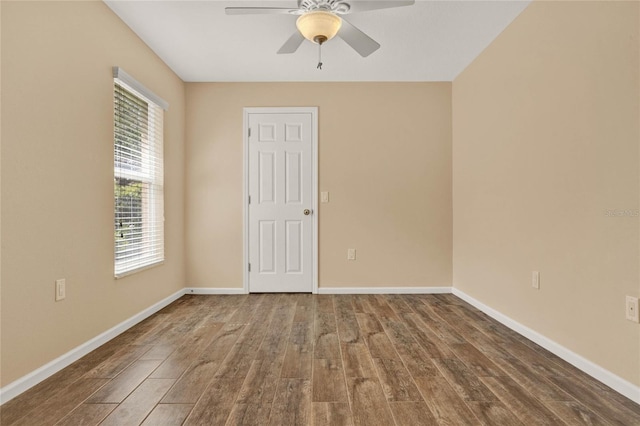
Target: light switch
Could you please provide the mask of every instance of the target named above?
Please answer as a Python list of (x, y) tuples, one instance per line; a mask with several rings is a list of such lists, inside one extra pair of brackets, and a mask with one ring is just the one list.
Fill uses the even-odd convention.
[(349, 250), (348, 248), (347, 259), (348, 260), (356, 260), (356, 249), (354, 249), (350, 248)]
[(329, 201), (329, 193), (327, 191), (323, 191), (322, 193), (321, 191), (321, 203), (328, 203)]
[(532, 271), (532, 287), (536, 289), (540, 289), (540, 276), (539, 271)]
[(64, 279), (59, 279), (55, 281), (55, 301), (59, 301), (65, 299), (66, 295), (66, 280)]

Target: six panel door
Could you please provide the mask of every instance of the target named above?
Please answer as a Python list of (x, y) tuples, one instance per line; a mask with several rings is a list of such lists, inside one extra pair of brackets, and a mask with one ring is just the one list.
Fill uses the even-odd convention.
[(312, 172), (313, 138), (312, 131), (312, 113), (250, 113), (248, 117), (249, 135), (249, 145), (248, 176), (250, 201), (248, 210), (249, 240), (249, 292), (313, 292), (313, 233)]

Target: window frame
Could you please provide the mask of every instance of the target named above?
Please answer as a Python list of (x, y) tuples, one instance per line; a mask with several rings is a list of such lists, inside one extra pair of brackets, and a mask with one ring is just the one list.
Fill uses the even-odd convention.
[[(113, 67), (114, 170), (114, 277), (117, 279), (163, 264), (165, 260), (164, 231), (164, 111), (168, 109), (168, 104), (118, 67)], [(140, 185), (140, 200), (137, 207), (128, 211), (119, 208), (119, 200), (118, 189), (125, 187), (119, 184), (123, 179)], [(139, 147), (131, 148), (131, 157), (139, 157), (139, 166), (122, 167), (121, 154), (129, 148), (122, 149), (123, 134), (133, 133), (133, 143), (139, 137)], [(134, 252), (123, 256), (122, 242), (124, 237), (122, 227), (122, 214), (128, 214), (128, 230), (139, 220), (140, 228), (128, 234), (131, 239)], [(126, 98), (132, 98), (131, 109), (133, 114), (125, 118), (134, 120), (123, 122), (122, 118), (126, 113), (122, 107)], [(146, 107), (143, 114), (136, 113)]]

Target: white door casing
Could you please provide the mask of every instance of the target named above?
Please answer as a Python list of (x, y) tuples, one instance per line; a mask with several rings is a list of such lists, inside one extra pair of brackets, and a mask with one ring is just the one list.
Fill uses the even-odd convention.
[(244, 287), (246, 292), (317, 292), (317, 108), (244, 108), (245, 203), (244, 244), (245, 261)]

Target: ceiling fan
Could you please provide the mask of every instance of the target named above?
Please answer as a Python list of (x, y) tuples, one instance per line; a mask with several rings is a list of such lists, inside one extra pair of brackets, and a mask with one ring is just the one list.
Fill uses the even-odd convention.
[[(331, 39), (336, 35), (342, 39), (363, 57), (367, 57), (381, 46), (378, 43), (344, 18), (345, 15), (367, 11), (413, 5), (416, 0), (298, 0), (298, 8), (266, 7), (225, 7), (226, 15), (259, 14), (287, 14), (299, 16), (296, 22), (297, 31), (284, 43), (277, 53), (282, 54), (290, 54), (295, 52), (305, 39), (320, 45)], [(318, 66), (321, 70), (322, 64), (320, 60)]]

